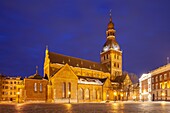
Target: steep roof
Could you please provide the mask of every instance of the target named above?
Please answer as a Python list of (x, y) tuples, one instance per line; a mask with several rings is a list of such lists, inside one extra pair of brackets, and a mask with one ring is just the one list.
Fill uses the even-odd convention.
[(52, 52), (49, 52), (49, 58), (51, 63), (53, 63), (66, 64), (66, 63), (71, 66), (75, 67), (79, 67), (84, 68), (96, 70), (105, 72), (109, 72), (107, 67), (105, 65), (95, 62), (91, 61), (78, 58), (73, 57), (60, 54)]
[(126, 77), (126, 75), (121, 75), (123, 76), (118, 76), (111, 82), (116, 82), (120, 83), (124, 81)]

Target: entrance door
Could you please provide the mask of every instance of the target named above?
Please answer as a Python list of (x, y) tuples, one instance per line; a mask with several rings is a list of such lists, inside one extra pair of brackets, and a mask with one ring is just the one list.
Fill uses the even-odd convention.
[(155, 99), (155, 95), (153, 93), (152, 100), (153, 102)]

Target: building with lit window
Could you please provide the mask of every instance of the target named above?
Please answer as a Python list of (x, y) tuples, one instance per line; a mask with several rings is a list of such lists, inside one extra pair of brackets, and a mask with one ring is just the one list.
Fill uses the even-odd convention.
[(2, 81), (2, 98), (1, 96), (3, 102), (4, 101), (16, 101), (17, 99), (17, 94), (18, 90), (17, 92), (17, 87), (21, 84), (23, 80), (22, 81), (21, 77), (4, 77)]
[(3, 83), (3, 79), (6, 77), (4, 75), (0, 74), (0, 102), (2, 99), (2, 93)]
[[(44, 77), (48, 79), (49, 83), (48, 84), (48, 90), (47, 101), (52, 102), (97, 102), (111, 100), (123, 100), (123, 97), (127, 99), (128, 94), (126, 90), (126, 87), (129, 87), (132, 83), (130, 79), (127, 74), (126, 76), (122, 76), (122, 52), (119, 45), (116, 40), (115, 33), (114, 25), (112, 21), (111, 14), (110, 15), (110, 20), (107, 27), (106, 34), (106, 40), (105, 44), (104, 44), (100, 54), (101, 61), (100, 63), (82, 59), (64, 55), (56, 53), (50, 51), (46, 47), (44, 66)], [(120, 86), (124, 86), (124, 87), (120, 87)], [(124, 81), (129, 81), (127, 82)]]
[(162, 66), (152, 71), (151, 70), (152, 76), (152, 99), (153, 101), (158, 100), (162, 100), (166, 101), (168, 100), (169, 102), (170, 98), (170, 64), (169, 64)]
[[(48, 46), (45, 51), (44, 68), (44, 77), (41, 77), (38, 73), (38, 71), (33, 75), (20, 81), (21, 83), (16, 82), (18, 84), (15, 88), (15, 93), (11, 92), (11, 81), (4, 81), (3, 90), (3, 94), (2, 96), (3, 100), (14, 100), (17, 102), (29, 102), (36, 101), (64, 103), (90, 102), (113, 101), (122, 100), (127, 100), (131, 95), (131, 97), (136, 93), (130, 94), (132, 87), (132, 82), (128, 74), (129, 73), (123, 74), (122, 71), (122, 52), (119, 45), (116, 40), (115, 33), (114, 25), (112, 21), (111, 14), (110, 15), (110, 20), (107, 27), (106, 34), (106, 40), (101, 51), (100, 56), (101, 62), (95, 62), (91, 61), (64, 55), (56, 53), (49, 51)], [(13, 80), (12, 84), (16, 83)]]
[(143, 74), (139, 80), (140, 82), (140, 99), (143, 100), (161, 101), (163, 100), (164, 101), (170, 100), (170, 64), (169, 64), (162, 66), (154, 70), (150, 71), (151, 72), (147, 74)]
[(140, 96), (140, 100), (143, 101), (151, 101), (152, 100), (151, 97), (152, 97), (151, 94), (152, 93), (151, 90), (152, 92), (151, 85), (151, 73), (147, 73), (149, 74), (144, 74), (139, 78), (139, 82), (140, 86), (139, 85), (140, 91), (139, 89)]

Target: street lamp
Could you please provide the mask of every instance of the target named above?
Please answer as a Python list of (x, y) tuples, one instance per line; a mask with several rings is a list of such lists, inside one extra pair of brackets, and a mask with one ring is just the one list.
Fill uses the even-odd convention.
[(114, 100), (116, 103), (116, 94), (118, 93), (114, 92)]
[(123, 94), (121, 94), (121, 98), (123, 102)]
[(17, 92), (18, 100), (18, 104), (19, 102), (19, 98), (20, 92)]
[[(161, 94), (164, 99), (165, 94), (166, 93), (163, 93)], [(162, 100), (163, 100), (163, 99), (162, 98)]]
[(70, 90), (68, 93), (69, 99), (69, 104), (70, 102)]

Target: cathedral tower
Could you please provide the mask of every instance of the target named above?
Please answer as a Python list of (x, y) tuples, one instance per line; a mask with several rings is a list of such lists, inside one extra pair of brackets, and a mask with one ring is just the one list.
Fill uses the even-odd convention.
[(120, 47), (116, 40), (115, 33), (116, 32), (114, 28), (114, 23), (112, 21), (111, 12), (110, 15), (110, 20), (108, 24), (108, 26), (106, 32), (106, 38), (107, 36), (105, 44), (103, 46), (102, 50), (100, 54), (101, 59), (101, 63), (107, 66), (109, 70), (111, 75), (110, 74), (110, 79), (113, 80), (114, 80), (116, 76), (121, 76), (122, 74), (122, 50), (121, 52)]

